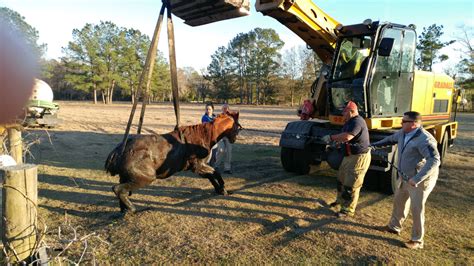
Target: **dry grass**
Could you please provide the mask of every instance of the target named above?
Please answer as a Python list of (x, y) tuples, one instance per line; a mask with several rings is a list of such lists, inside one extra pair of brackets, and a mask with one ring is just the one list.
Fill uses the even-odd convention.
[[(441, 173), (440, 181), (427, 202), (426, 247), (421, 251), (411, 251), (400, 247), (409, 238), (411, 221), (407, 220), (407, 229), (398, 237), (377, 231), (375, 227), (386, 223), (391, 212), (392, 197), (371, 191), (363, 191), (357, 217), (339, 221), (324, 203), (335, 198), (334, 172), (324, 164), (310, 175), (296, 176), (282, 170), (279, 160), (278, 135), (243, 131), (234, 147), (234, 175), (223, 175), (227, 185), (234, 194), (226, 197), (214, 195), (210, 182), (191, 173), (185, 173), (157, 182), (133, 195), (132, 200), (142, 211), (134, 215), (120, 216), (117, 201), (110, 189), (117, 179), (106, 175), (102, 169), (107, 153), (121, 140), (130, 109), (130, 105), (97, 106), (81, 103), (61, 103), (60, 113), (63, 123), (59, 128), (49, 131), (53, 145), (44, 142), (33, 151), (40, 171), (40, 214), (47, 222), (50, 228), (55, 228), (64, 222), (64, 214), (67, 213), (71, 224), (81, 226), (84, 233), (95, 232), (111, 245), (91, 244), (88, 262), (92, 262), (92, 253), (98, 262), (110, 264), (121, 263), (148, 264), (160, 262), (177, 264), (186, 263), (278, 264), (361, 263), (474, 264), (474, 247), (473, 206), (473, 143), (474, 115), (463, 114), (460, 130), (461, 145), (453, 148)], [(244, 128), (282, 131), (287, 122), (296, 118), (292, 109), (280, 107), (252, 107), (242, 106), (241, 121)], [(164, 132), (173, 129), (174, 117), (171, 104), (148, 106), (144, 132)], [(181, 111), (183, 125), (199, 122), (203, 107), (199, 105), (183, 105)], [(66, 253), (69, 259), (77, 261), (83, 250), (79, 247)], [(40, 129), (35, 134), (45, 135)]]

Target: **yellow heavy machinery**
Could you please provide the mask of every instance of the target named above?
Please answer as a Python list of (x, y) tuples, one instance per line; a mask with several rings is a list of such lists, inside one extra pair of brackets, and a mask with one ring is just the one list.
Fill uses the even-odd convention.
[[(310, 0), (256, 0), (256, 10), (277, 20), (302, 38), (324, 63), (318, 78), (313, 84), (311, 90), (314, 110), (309, 121), (295, 121), (288, 124), (280, 139), (282, 165), (287, 171), (305, 174), (309, 172), (311, 164), (319, 164), (330, 157), (325, 143), (320, 140), (322, 136), (339, 132), (343, 123), (342, 110), (345, 103), (350, 100), (357, 103), (360, 115), (366, 119), (372, 141), (378, 140), (400, 128), (403, 113), (410, 110), (419, 111), (423, 117), (423, 126), (431, 132), (438, 142), (439, 150), (443, 161), (448, 148), (456, 137), (458, 123), (451, 120), (451, 111), (456, 92), (453, 79), (446, 75), (415, 70), (414, 64), (417, 34), (413, 25), (408, 26), (392, 23), (367, 20), (360, 24), (343, 25), (329, 16)], [(396, 181), (396, 169), (391, 165), (397, 161), (396, 147), (384, 149), (372, 157), (371, 171), (376, 171), (383, 189), (391, 190)], [(188, 1), (203, 10), (210, 7), (217, 2), (222, 2), (228, 5), (233, 2), (234, 9), (241, 10), (244, 3), (248, 6), (248, 1)], [(205, 12), (191, 18), (206, 17)], [(210, 23), (213, 19), (207, 19), (204, 23)], [(185, 11), (180, 16), (186, 16)]]
[[(290, 1), (286, 0), (270, 1), (261, 0), (256, 3), (257, 10), (278, 20), (298, 35), (312, 48), (325, 64), (317, 81), (313, 84), (312, 95), (315, 111), (312, 117), (317, 119), (309, 121), (296, 121), (288, 124), (280, 140), (282, 164), (286, 170), (303, 174), (309, 172), (310, 164), (318, 164), (329, 157), (326, 146), (318, 137), (338, 132), (343, 123), (342, 110), (345, 103), (350, 100), (356, 102), (359, 107), (359, 112), (366, 120), (372, 141), (378, 140), (400, 128), (403, 113), (412, 109), (419, 112), (423, 115), (423, 126), (431, 132), (438, 142), (439, 151), (443, 161), (448, 147), (456, 137), (458, 123), (451, 120), (451, 110), (456, 94), (453, 79), (446, 75), (414, 70), (416, 32), (413, 25), (406, 26), (398, 24), (374, 22), (367, 20), (360, 24), (342, 25), (326, 14), (310, 0)], [(396, 148), (394, 147), (373, 155), (371, 170), (380, 172), (379, 179), (383, 189), (390, 190), (396, 184), (396, 170), (390, 163), (396, 163)]]

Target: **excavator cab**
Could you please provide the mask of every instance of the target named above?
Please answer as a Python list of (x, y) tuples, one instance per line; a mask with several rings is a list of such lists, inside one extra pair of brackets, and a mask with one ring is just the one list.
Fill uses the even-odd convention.
[(202, 0), (198, 1), (180, 0), (169, 0), (172, 13), (176, 16), (184, 20), (185, 23), (191, 26), (198, 26), (211, 23), (218, 21), (234, 18), (245, 16), (250, 14), (250, 0)]
[(413, 28), (395, 24), (379, 24), (375, 21), (364, 29), (361, 24), (346, 26), (346, 32), (355, 34), (341, 35), (337, 45), (331, 74), (328, 82), (330, 114), (340, 116), (345, 102), (351, 100), (357, 103), (361, 115), (368, 118), (402, 116), (404, 111), (410, 108), (413, 89), (414, 61), (416, 33)]
[[(365, 106), (364, 81), (368, 73), (368, 65), (372, 54), (374, 35), (358, 35), (356, 36), (350, 36), (340, 39), (337, 46), (334, 64), (328, 84), (330, 99), (330, 114), (340, 115), (345, 104), (351, 100), (357, 103), (359, 107)], [(363, 109), (359, 111), (363, 114), (366, 112)]]
[(338, 56), (334, 74), (333, 76), (333, 80), (351, 79), (363, 76), (364, 75), (363, 70), (361, 74), (361, 72), (363, 63), (368, 57), (370, 53), (372, 40), (371, 36), (362, 36), (358, 37), (352, 37), (343, 39), (341, 43)]

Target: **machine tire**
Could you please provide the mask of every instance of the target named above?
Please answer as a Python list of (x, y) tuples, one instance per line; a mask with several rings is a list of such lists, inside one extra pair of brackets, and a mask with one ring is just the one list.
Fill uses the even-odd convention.
[(369, 169), (366, 174), (364, 178), (363, 188), (368, 190), (371, 191), (380, 191), (380, 184), (379, 180), (384, 173), (382, 173), (379, 171)]
[(281, 162), (284, 169), (288, 172), (293, 172), (295, 171), (294, 160), (294, 149), (285, 147), (282, 147), (281, 150)]
[[(396, 168), (392, 165), (391, 164), (390, 170), (382, 174), (381, 178), (379, 180), (379, 186), (380, 190), (386, 194), (393, 194), (400, 185), (402, 181), (402, 179), (398, 177), (398, 172)], [(396, 164), (398, 161), (398, 150), (395, 145), (395, 149), (392, 161), (392, 164)]]
[(304, 175), (309, 173), (310, 171), (310, 165), (312, 160), (311, 158), (311, 154), (308, 150), (303, 150), (295, 149), (293, 155), (293, 160), (294, 170), (297, 174)]
[(400, 187), (402, 180), (401, 176), (399, 179), (398, 174), (398, 173), (396, 169), (392, 166), (391, 172), (390, 170), (391, 176), (390, 178), (391, 182), (390, 191), (388, 190), (385, 192), (388, 194), (394, 194), (396, 190)]
[(448, 148), (449, 136), (447, 131), (445, 131), (441, 144), (438, 145), (438, 149), (440, 156), (440, 167), (442, 167), (444, 162), (445, 157), (447, 153)]

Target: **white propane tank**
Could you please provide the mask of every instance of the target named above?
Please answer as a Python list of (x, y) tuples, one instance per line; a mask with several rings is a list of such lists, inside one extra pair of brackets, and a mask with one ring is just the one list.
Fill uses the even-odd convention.
[(16, 165), (16, 161), (11, 156), (7, 155), (0, 155), (0, 169), (2, 169), (4, 167), (12, 166)]
[[(54, 97), (53, 92), (50, 86), (45, 82), (41, 80), (35, 78), (35, 82), (30, 100), (39, 100), (48, 102), (52, 103)], [(39, 113), (43, 112), (44, 108), (38, 107), (28, 107), (29, 111), (35, 113)]]
[(35, 83), (33, 89), (31, 100), (40, 100), (44, 101), (53, 102), (53, 96), (54, 98), (53, 92), (50, 86), (45, 82), (41, 80), (37, 79), (35, 79)]

